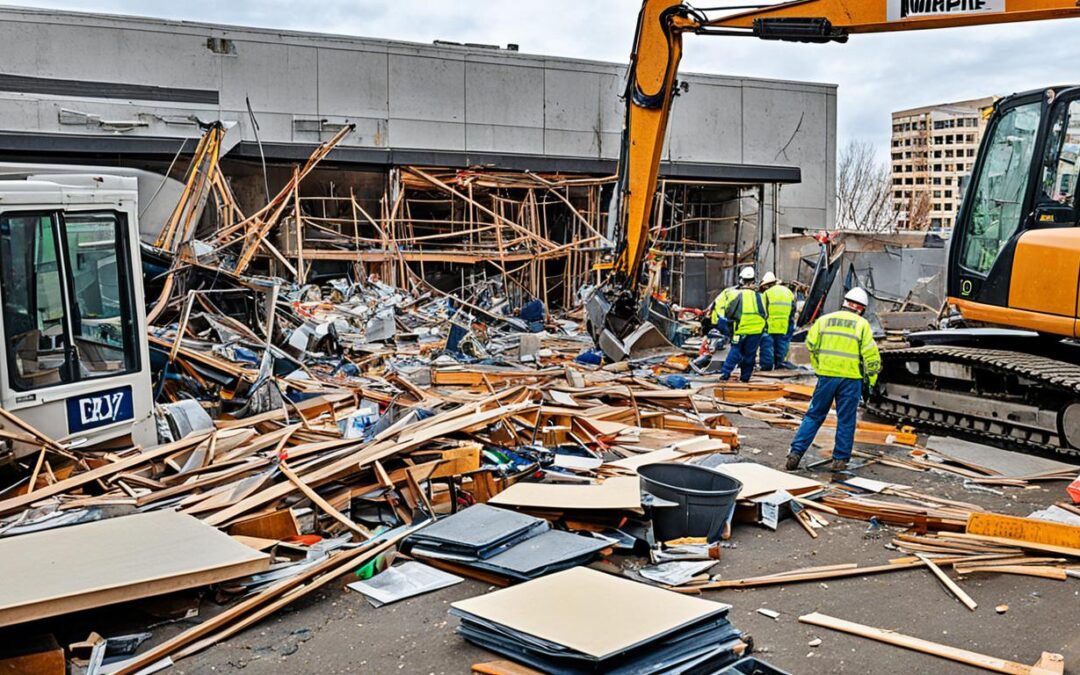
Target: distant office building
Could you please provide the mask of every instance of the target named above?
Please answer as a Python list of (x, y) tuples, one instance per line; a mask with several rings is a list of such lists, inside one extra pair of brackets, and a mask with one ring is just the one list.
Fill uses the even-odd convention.
[(962, 187), (965, 177), (970, 175), (987, 122), (985, 111), (995, 103), (994, 96), (980, 99), (935, 105), (894, 112), (892, 116), (891, 168), (892, 176), (892, 202), (899, 215), (898, 227), (902, 229), (937, 229), (951, 226), (962, 200)]

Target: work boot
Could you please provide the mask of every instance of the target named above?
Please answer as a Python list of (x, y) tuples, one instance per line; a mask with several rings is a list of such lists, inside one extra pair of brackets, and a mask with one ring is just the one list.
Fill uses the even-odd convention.
[(786, 470), (790, 472), (798, 469), (802, 458), (802, 456), (798, 454), (794, 453), (789, 453), (786, 457), (786, 462), (785, 466)]
[(844, 460), (834, 459), (831, 465), (831, 469), (832, 473), (841, 473), (847, 471), (849, 463), (849, 460)]

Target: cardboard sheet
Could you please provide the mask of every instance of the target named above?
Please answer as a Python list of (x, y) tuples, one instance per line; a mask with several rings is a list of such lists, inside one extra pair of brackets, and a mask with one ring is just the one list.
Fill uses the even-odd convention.
[(744, 485), (736, 499), (747, 499), (775, 492), (779, 490), (784, 490), (793, 495), (798, 495), (813, 492), (823, 487), (823, 484), (815, 480), (773, 469), (759, 464), (746, 462), (742, 463), (725, 464), (715, 467), (716, 471), (723, 473), (739, 480)]
[(604, 658), (621, 652), (709, 616), (727, 611), (730, 606), (653, 587), (586, 568), (578, 567), (485, 595), (454, 603), (455, 609), (567, 647), (596, 658)]
[(269, 556), (232, 539), (229, 535), (189, 515), (168, 511), (156, 511), (0, 539), (0, 622), (3, 626), (215, 583), (265, 571), (269, 566)]
[(490, 505), (557, 510), (578, 510), (582, 509), (605, 510), (635, 510), (641, 508), (640, 483), (638, 477), (619, 477), (609, 479), (598, 485), (571, 485), (536, 483), (517, 483), (489, 500)]

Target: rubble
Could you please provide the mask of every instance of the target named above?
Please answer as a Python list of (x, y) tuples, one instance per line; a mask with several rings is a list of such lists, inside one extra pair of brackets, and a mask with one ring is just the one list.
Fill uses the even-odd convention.
[[(804, 473), (785, 473), (765, 465), (783, 447), (752, 447), (755, 426), (793, 430), (807, 410), (813, 382), (800, 370), (779, 371), (746, 384), (722, 383), (690, 366), (693, 351), (607, 364), (588, 336), (574, 299), (595, 258), (594, 217), (580, 215), (573, 204), (584, 191), (594, 212), (602, 180), (582, 182), (535, 175), (407, 169), (400, 177), (402, 190), (432, 193), (485, 214), (494, 224), (470, 220), (466, 232), (419, 233), (420, 219), (405, 216), (371, 242), (357, 223), (378, 224), (358, 209), (348, 223), (306, 207), (298, 188), (348, 130), (323, 145), (262, 210), (242, 215), (214, 156), (212, 127), (197, 151), (184, 196), (159, 239), (148, 339), (159, 367), (156, 391), (161, 446), (69, 448), (0, 410), (0, 436), (39, 449), (22, 477), (0, 494), (0, 545), (16, 552), (41, 539), (70, 544), (104, 527), (173, 516), (241, 552), (245, 565), (213, 577), (200, 570), (174, 570), (173, 585), (144, 584), (138, 572), (86, 558), (87, 573), (114, 571), (115, 589), (143, 586), (76, 605), (76, 591), (62, 591), (58, 611), (9, 617), (13, 591), (0, 591), (0, 623), (13, 624), (195, 587), (218, 611), (176, 634), (126, 644), (115, 636), (88, 650), (111, 672), (125, 674), (183, 661), (358, 571), (364, 578), (351, 584), (377, 607), (473, 579), (508, 589), (454, 605), (464, 638), (540, 669), (551, 664), (532, 638), (550, 640), (573, 667), (639, 666), (659, 650), (665, 656), (646, 673), (701, 657), (726, 666), (750, 652), (752, 640), (728, 622), (728, 606), (713, 601), (716, 592), (927, 569), (974, 612), (978, 603), (952, 577), (999, 574), (1073, 582), (1080, 556), (1074, 507), (1063, 502), (1030, 519), (1012, 519), (973, 503), (936, 496), (926, 490), (855, 475), (874, 464), (1003, 492), (1076, 477), (1077, 467), (921, 435), (917, 429), (861, 421), (853, 474), (822, 480), (812, 460)], [(865, 547), (903, 553), (736, 578), (724, 566), (740, 528), (788, 539), (794, 551), (848, 520), (868, 524)], [(649, 465), (679, 464), (738, 482), (733, 507), (702, 532), (665, 540), (655, 526), (661, 509), (680, 514), (692, 506), (643, 488)], [(520, 601), (570, 579), (584, 606), (599, 606), (589, 593), (602, 586), (614, 597), (683, 606), (690, 624), (627, 616), (621, 642), (590, 650), (570, 644), (590, 627), (571, 623), (564, 607)], [(497, 275), (472, 276), (448, 290), (415, 273), (408, 263), (428, 256), (496, 261)], [(576, 247), (547, 238), (543, 220), (518, 209), (550, 199), (578, 212)], [(566, 258), (559, 310), (538, 299), (553, 297), (542, 261)], [(315, 260), (349, 260), (358, 264), (340, 276), (315, 275)], [(213, 202), (217, 226), (209, 234), (196, 226), (196, 203)], [(175, 564), (205, 550), (178, 534), (170, 543), (195, 549), (171, 555)], [(831, 455), (833, 418), (815, 441), (823, 459)], [(101, 635), (108, 635), (109, 611), (96, 609)], [(674, 634), (686, 640), (669, 650), (657, 641)], [(478, 672), (510, 672), (510, 666), (477, 664)], [(507, 598), (498, 618), (481, 610)], [(403, 196), (387, 209), (398, 214), (408, 203)], [(40, 652), (56, 660), (55, 639)], [(26, 570), (6, 574), (31, 584)]]

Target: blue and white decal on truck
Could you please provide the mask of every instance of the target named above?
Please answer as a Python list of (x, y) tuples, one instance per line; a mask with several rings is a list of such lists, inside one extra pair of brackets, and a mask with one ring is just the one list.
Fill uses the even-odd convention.
[(134, 403), (131, 385), (67, 399), (68, 433), (76, 433), (134, 419)]

